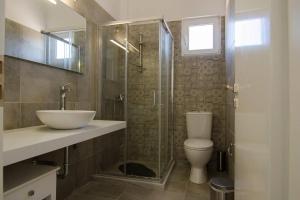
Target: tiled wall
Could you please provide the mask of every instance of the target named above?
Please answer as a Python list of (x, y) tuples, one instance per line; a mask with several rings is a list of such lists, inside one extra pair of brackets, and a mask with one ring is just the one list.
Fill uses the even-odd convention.
[[(225, 89), (226, 79), (225, 56), (225, 46), (224, 42), (225, 40), (224, 19), (222, 16), (222, 51), (220, 55), (215, 55), (189, 56), (183, 57), (181, 54), (181, 21), (173, 21), (168, 23), (173, 34), (175, 42), (175, 55), (174, 59), (175, 65), (175, 95), (174, 99), (175, 103), (175, 142), (174, 146), (175, 152), (175, 157), (178, 162), (182, 161), (186, 162), (184, 151), (184, 140), (187, 139), (187, 134), (185, 113), (189, 111), (213, 111), (213, 116), (212, 139), (214, 143), (214, 150), (224, 150), (226, 145), (225, 123), (226, 93)], [(214, 154), (211, 164), (211, 167), (215, 167), (215, 163), (216, 159)]]
[[(4, 125), (6, 130), (11, 129), (31, 126), (41, 124), (35, 114), (35, 110), (46, 109), (59, 109), (59, 86), (66, 83), (72, 83), (72, 89), (67, 98), (67, 102), (68, 109), (96, 109), (97, 102), (96, 99), (97, 82), (100, 78), (96, 76), (99, 71), (98, 33), (98, 29), (97, 25), (113, 19), (93, 0), (77, 0), (76, 3), (72, 0), (63, 0), (70, 6), (87, 18), (87, 44), (85, 70), (83, 75), (78, 74), (22, 60), (9, 57), (5, 57), (4, 66), (5, 97), (4, 98)], [(118, 148), (113, 148), (119, 145), (121, 131), (93, 140), (87, 141), (71, 147), (70, 155), (71, 157), (70, 175), (65, 179), (59, 179), (57, 189), (58, 200), (63, 199), (73, 191), (77, 187), (85, 183), (90, 177), (90, 175), (96, 173), (98, 169), (104, 168), (109, 165), (116, 162), (120, 153)], [(63, 151), (59, 150), (39, 157), (40, 160), (50, 160), (62, 165), (63, 161)]]
[(91, 109), (91, 103), (88, 101), (80, 101), (80, 89), (76, 86), (80, 83), (79, 79), (81, 75), (65, 71), (52, 68), (35, 63), (9, 57), (5, 57), (5, 72), (4, 111), (4, 129), (12, 129), (36, 125), (40, 125), (41, 123), (37, 118), (35, 114), (35, 110), (46, 109), (59, 109), (60, 89), (59, 91), (60, 86), (67, 83), (71, 83), (71, 92), (67, 94), (67, 108), (72, 109)]

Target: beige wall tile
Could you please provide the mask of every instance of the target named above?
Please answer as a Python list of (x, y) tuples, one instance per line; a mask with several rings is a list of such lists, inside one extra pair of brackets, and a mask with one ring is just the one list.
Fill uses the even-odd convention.
[(26, 127), (40, 125), (42, 124), (38, 118), (37, 119), (36, 112), (38, 110), (54, 110), (58, 108), (58, 104), (56, 103), (21, 103), (21, 127)]
[(21, 79), (20, 84), (20, 90), (21, 102), (31, 103), (36, 102), (34, 103), (58, 102), (60, 97), (59, 94), (60, 90), (60, 86), (61, 86), (67, 83), (71, 83), (71, 91), (67, 94), (67, 98), (71, 101), (77, 101), (77, 74), (73, 73), (62, 70), (44, 66), (35, 63), (23, 61), (21, 66), (20, 79)]
[(4, 98), (6, 102), (19, 102), (20, 100), (20, 61), (17, 60), (12, 58), (6, 57), (5, 56), (4, 67), (5, 80), (4, 93)]
[(18, 103), (4, 103), (4, 129), (13, 129), (20, 128), (21, 126), (21, 105)]

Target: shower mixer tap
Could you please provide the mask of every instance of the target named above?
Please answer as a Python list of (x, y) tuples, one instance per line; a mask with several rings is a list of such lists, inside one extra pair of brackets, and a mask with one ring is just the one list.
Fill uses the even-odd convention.
[(120, 94), (116, 97), (116, 101), (121, 102), (123, 102), (125, 98), (126, 97), (122, 94)]

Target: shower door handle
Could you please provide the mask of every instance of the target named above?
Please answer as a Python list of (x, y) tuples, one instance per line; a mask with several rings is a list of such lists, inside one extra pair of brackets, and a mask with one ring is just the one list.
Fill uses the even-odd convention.
[(156, 90), (153, 90), (153, 105), (152, 105), (154, 109), (156, 106)]

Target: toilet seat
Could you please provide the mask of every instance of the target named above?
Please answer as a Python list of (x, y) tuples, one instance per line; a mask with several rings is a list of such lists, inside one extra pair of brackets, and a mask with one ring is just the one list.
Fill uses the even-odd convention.
[(205, 150), (209, 149), (213, 147), (213, 142), (211, 140), (203, 139), (199, 139), (191, 138), (193, 139), (189, 139), (185, 140), (184, 144), (185, 148), (195, 150)]

